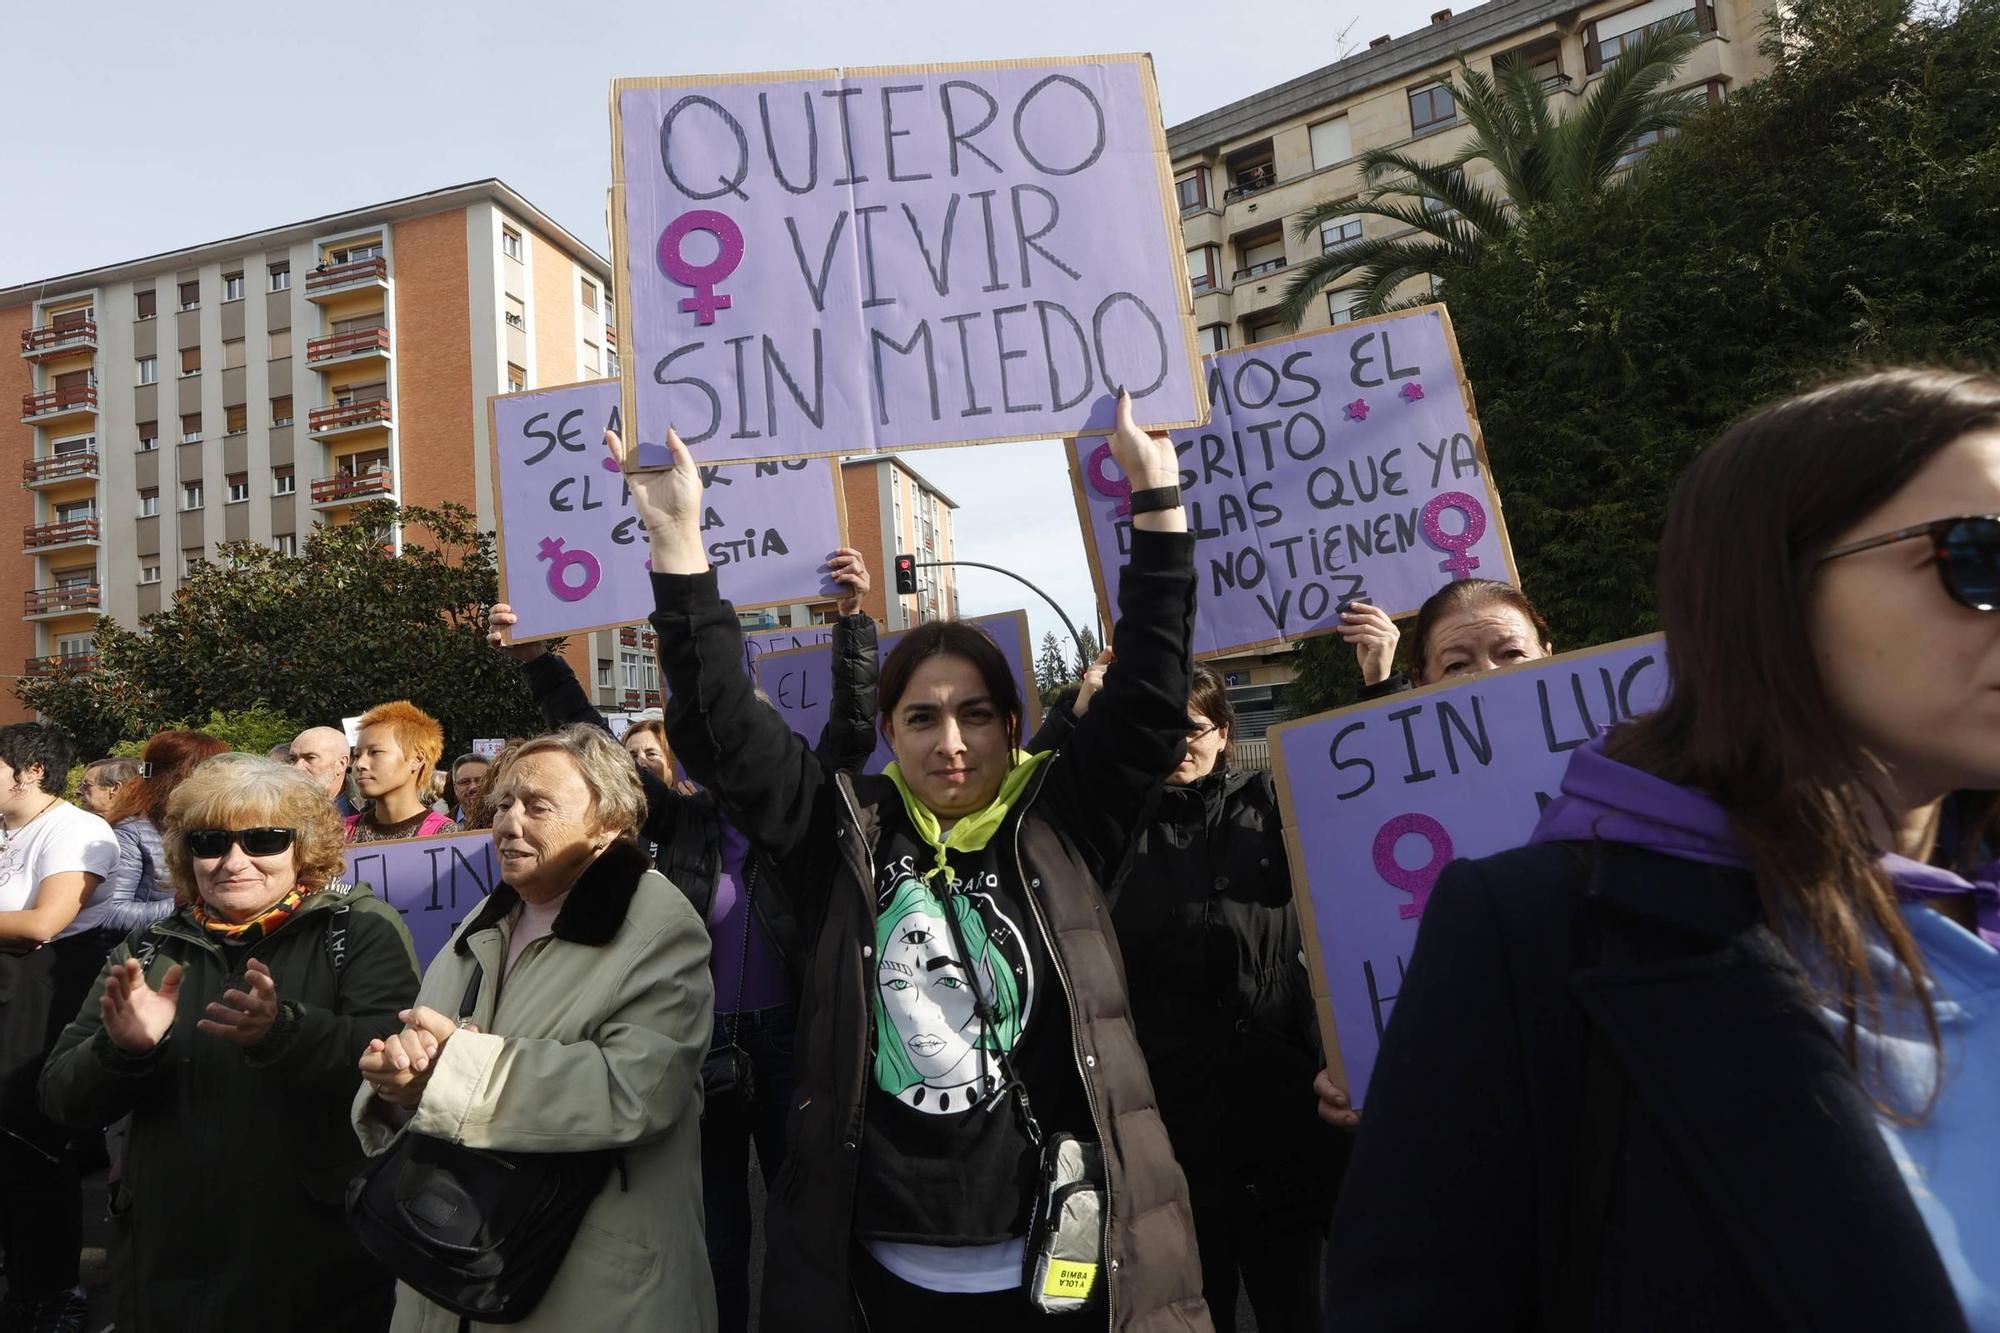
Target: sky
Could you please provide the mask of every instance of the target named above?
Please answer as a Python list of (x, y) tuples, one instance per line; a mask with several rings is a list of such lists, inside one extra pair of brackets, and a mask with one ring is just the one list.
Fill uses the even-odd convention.
[[(1152, 53), (1169, 126), (1337, 60), (1380, 34), (1402, 35), (1425, 24), (1437, 0), (1232, 0), (1022, 0), (977, 5), (940, 0), (746, 0), (569, 5), (503, 0), (415, 0), (322, 7), (258, 0), (83, 0), (70, 4), (11, 4), (0, 30), (0, 177), (10, 185), (0, 208), (0, 287), (131, 259), (486, 177), (499, 177), (603, 254), (609, 166), (608, 88), (613, 78), (1143, 51)], [(959, 556), (1014, 569), (1052, 594), (1080, 625), (1094, 619), (1093, 596), (1060, 445), (1050, 442), (922, 452), (911, 461), (955, 501)], [(961, 570), (962, 615), (1027, 608), (1037, 640), (1061, 622), (1026, 591), (1000, 575)]]

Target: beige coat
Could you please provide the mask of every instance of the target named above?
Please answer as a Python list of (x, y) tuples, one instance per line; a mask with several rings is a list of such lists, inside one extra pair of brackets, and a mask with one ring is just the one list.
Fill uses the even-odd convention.
[[(470, 1031), (458, 1031), (445, 1044), (415, 1115), (400, 1132), (394, 1117), (364, 1086), (353, 1107), (356, 1130), (370, 1155), (385, 1151), (399, 1132), (422, 1133), (474, 1147), (514, 1151), (573, 1151), (625, 1147), (626, 1188), (615, 1171), (587, 1213), (562, 1269), (527, 1321), (503, 1327), (528, 1333), (639, 1329), (711, 1333), (715, 1326), (713, 1290), (705, 1253), (700, 1163), (701, 1067), (712, 1030), (708, 932), (689, 902), (630, 844), (621, 842), (588, 868), (565, 902), (550, 936), (530, 945), (502, 984), (497, 985), (516, 913), (514, 893), (501, 886), (464, 924), (425, 974), (418, 1002), (455, 1018), (477, 963), (484, 973)], [(458, 1318), (399, 1283), (394, 1333), (459, 1333)]]

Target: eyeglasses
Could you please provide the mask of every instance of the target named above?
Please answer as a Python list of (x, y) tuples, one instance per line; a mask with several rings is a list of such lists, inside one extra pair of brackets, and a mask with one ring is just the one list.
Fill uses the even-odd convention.
[(1820, 563), (1872, 549), (1921, 537), (1928, 538), (1933, 546), (1941, 582), (1951, 599), (1970, 609), (1985, 612), (2000, 610), (2000, 515), (1976, 515), (1935, 520), (1833, 548), (1820, 556)]
[(209, 828), (189, 830), (186, 835), (186, 843), (192, 855), (205, 859), (215, 859), (225, 856), (232, 845), (240, 845), (246, 854), (255, 857), (281, 854), (292, 846), (297, 830), (287, 827), (254, 827), (238, 830)]
[(1210, 723), (1189, 732), (1186, 737), (1187, 743), (1191, 744), (1217, 729), (1217, 724)]

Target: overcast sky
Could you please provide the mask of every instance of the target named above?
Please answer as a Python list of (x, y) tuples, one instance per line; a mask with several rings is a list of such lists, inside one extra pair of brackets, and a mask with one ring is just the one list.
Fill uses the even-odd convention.
[[(1167, 123), (1182, 121), (1328, 63), (1383, 33), (1401, 35), (1425, 24), (1436, 0), (1353, 1), (1011, 0), (1001, 5), (933, 0), (734, 0), (568, 5), (507, 0), (408, 0), (320, 8), (261, 0), (99, 1), (6, 6), (0, 140), (0, 287), (108, 264), (486, 177), (499, 177), (602, 253), (609, 156), (608, 86), (617, 77), (1146, 51), (1154, 55)], [(1093, 600), (1059, 445), (1035, 444), (923, 452), (912, 461), (963, 506), (956, 517), (960, 556), (1012, 567), (1050, 591), (1082, 624)], [(1006, 578), (963, 570), (960, 609), (971, 616), (1034, 602)], [(1059, 624), (1044, 606), (1028, 605), (1037, 637)]]

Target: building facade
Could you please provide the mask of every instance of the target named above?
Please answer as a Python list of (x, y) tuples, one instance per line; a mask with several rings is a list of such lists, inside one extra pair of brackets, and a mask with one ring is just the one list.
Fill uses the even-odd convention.
[[(931, 620), (958, 616), (955, 568), (929, 562), (950, 562), (956, 558), (952, 516), (958, 505), (898, 455), (848, 461), (841, 465), (849, 545), (860, 551), (869, 563), (873, 585), (863, 607), (888, 634)], [(894, 588), (894, 557), (901, 552), (916, 555), (918, 593), (898, 596)]]
[[(129, 625), (171, 603), (180, 580), (225, 541), (251, 540), (294, 552), (314, 523), (342, 524), (364, 500), (463, 504), (490, 530), (496, 517), (484, 402), (492, 394), (617, 374), (609, 263), (501, 182), (487, 180), (0, 291), (0, 336), (21, 350), (0, 367), (0, 402), (20, 402), (19, 420), (0, 414), (0, 449), (22, 467), (22, 487), (0, 487), (0, 535), (4, 559), (24, 597), (21, 614), (0, 616), (0, 675), (37, 675), (61, 659), (87, 665), (99, 613)], [(616, 631), (572, 639), (570, 658), (587, 680), (592, 659), (616, 661)], [(25, 714), (10, 689), (0, 706), (8, 720)], [(597, 671), (599, 696), (609, 702), (615, 684)]]

